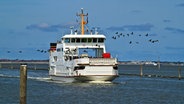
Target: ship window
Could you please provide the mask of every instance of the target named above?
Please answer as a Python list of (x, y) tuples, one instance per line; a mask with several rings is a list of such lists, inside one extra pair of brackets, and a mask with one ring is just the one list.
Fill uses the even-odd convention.
[(91, 43), (92, 42), (92, 38), (88, 38), (88, 42)]
[(57, 56), (54, 56), (54, 61), (57, 61)]
[(104, 42), (104, 38), (98, 38), (98, 43), (103, 43)]
[(65, 38), (65, 43), (70, 43), (70, 38)]
[(71, 43), (75, 43), (75, 38), (71, 38)]
[(77, 38), (76, 41), (78, 43), (80, 43), (80, 38)]
[(59, 48), (58, 47), (57, 52), (60, 52), (62, 50)]
[(82, 42), (85, 43), (87, 42), (87, 38), (82, 38)]
[(97, 38), (93, 38), (93, 43), (96, 43), (97, 42)]

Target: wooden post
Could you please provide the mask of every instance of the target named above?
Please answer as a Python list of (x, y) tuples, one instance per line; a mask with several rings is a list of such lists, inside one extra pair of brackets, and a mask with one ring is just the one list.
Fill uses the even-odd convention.
[(140, 63), (140, 75), (142, 78), (143, 74), (142, 63), (141, 65)]
[(178, 69), (178, 79), (181, 80), (181, 68), (179, 64)]
[(13, 63), (11, 61), (11, 69), (13, 69)]
[(34, 66), (35, 71), (37, 68), (35, 63)]
[(27, 65), (21, 65), (20, 68), (20, 104), (26, 104), (26, 95), (27, 81)]

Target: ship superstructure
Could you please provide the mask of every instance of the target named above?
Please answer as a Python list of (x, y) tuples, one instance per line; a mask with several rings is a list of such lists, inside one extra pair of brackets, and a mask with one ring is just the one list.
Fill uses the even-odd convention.
[[(67, 82), (72, 82), (79, 81), (83, 82), (94, 81), (111, 81), (118, 77), (118, 67), (117, 60), (116, 58), (112, 58), (110, 53), (106, 52), (105, 43), (106, 38), (104, 34), (100, 34), (96, 31), (93, 33), (92, 31), (88, 31), (88, 29), (85, 29), (85, 26), (88, 22), (88, 14), (84, 14), (82, 9), (81, 8), (81, 13), (76, 16), (80, 16), (81, 20), (79, 23), (80, 23), (80, 29), (75, 31), (72, 27), (71, 29), (71, 33), (69, 34), (64, 35), (61, 40), (55, 43), (50, 43), (50, 47), (49, 68), (49, 74), (53, 80), (57, 80)], [(86, 16), (87, 20), (85, 22), (85, 18)]]

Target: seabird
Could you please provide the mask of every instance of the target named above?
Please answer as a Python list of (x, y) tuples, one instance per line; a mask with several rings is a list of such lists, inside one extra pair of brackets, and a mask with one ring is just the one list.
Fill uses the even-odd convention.
[(114, 36), (111, 38), (116, 39), (116, 37)]
[(131, 32), (131, 35), (133, 35), (133, 32)]
[(152, 39), (150, 39), (149, 42), (152, 42)]
[(148, 32), (147, 34), (144, 36), (148, 36)]

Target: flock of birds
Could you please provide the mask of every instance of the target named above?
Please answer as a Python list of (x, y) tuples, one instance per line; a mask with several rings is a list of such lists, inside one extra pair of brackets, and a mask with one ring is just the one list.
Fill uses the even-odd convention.
[[(114, 36), (112, 36), (112, 39), (116, 40), (117, 39), (123, 37), (123, 38), (132, 36), (136, 36), (135, 35), (133, 32), (126, 34), (126, 35), (122, 33), (116, 32)], [(148, 42), (154, 43), (159, 42), (158, 38), (157, 40), (149, 39)], [(148, 33), (143, 35), (141, 34), (137, 35), (140, 37), (146, 36), (144, 37), (149, 37), (149, 34)], [(129, 44), (132, 44), (133, 43), (132, 39), (130, 42), (129, 40)], [(137, 41), (134, 43), (139, 44), (139, 42)]]
[[(125, 34), (118, 32), (117, 31), (113, 37), (112, 35), (112, 39), (115, 40), (122, 37), (124, 38), (127, 37), (135, 36), (136, 34), (133, 33), (133, 32)], [(49, 51), (47, 50), (38, 49), (35, 51), (42, 53), (46, 53)], [(147, 41), (151, 43), (156, 43), (160, 41), (157, 39), (158, 40), (150, 39)], [(150, 36), (148, 33), (146, 34), (143, 35), (143, 34), (136, 35), (140, 37), (141, 37), (145, 36), (143, 37), (149, 37)], [(133, 44), (134, 43), (139, 44), (140, 42), (139, 41), (135, 41), (135, 42), (131, 40), (130, 39), (129, 44)], [(18, 53), (22, 53), (24, 52), (20, 50), (19, 52), (18, 50)], [(11, 53), (11, 51), (7, 51), (7, 53)], [(85, 50), (84, 51), (85, 53)]]
[[(43, 50), (38, 49), (35, 51), (43, 53), (47, 53), (49, 51)], [(24, 52), (20, 50), (19, 52), (18, 50), (18, 53), (22, 53)], [(7, 51), (7, 53), (11, 53), (13, 51)]]

